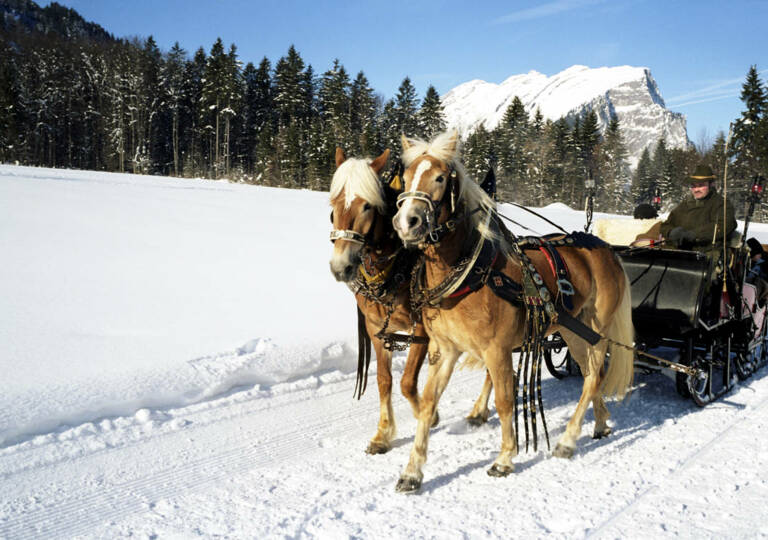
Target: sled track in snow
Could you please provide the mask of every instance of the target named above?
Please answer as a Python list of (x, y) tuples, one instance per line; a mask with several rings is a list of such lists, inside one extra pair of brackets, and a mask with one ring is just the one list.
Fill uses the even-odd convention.
[(687, 469), (698, 462), (715, 448), (727, 441), (726, 435), (743, 424), (761, 415), (768, 406), (768, 398), (765, 398), (755, 406), (751, 407), (738, 418), (716, 433), (706, 442), (686, 456), (664, 480), (651, 485), (628, 504), (614, 513), (607, 519), (590, 532), (586, 537), (595, 539), (616, 537), (616, 534), (611, 532), (611, 527), (619, 522), (623, 517), (628, 516), (638, 510), (641, 504), (659, 494), (664, 487), (677, 481)]
[[(119, 447), (95, 451), (73, 459), (67, 459), (7, 474), (3, 481), (6, 485), (25, 486), (2, 505), (11, 507), (10, 518), (0, 521), (0, 538), (23, 539), (85, 535), (102, 525), (112, 523), (134, 513), (150, 510), (156, 501), (206, 488), (226, 478), (257, 468), (268, 467), (296, 459), (312, 448), (307, 443), (341, 434), (358, 433), (360, 448), (354, 450), (362, 453), (368, 440), (375, 432), (378, 408), (372, 409), (371, 402), (378, 403), (376, 388), (369, 389), (368, 401), (359, 402), (345, 396), (351, 393), (347, 380), (333, 385), (340, 387), (320, 396), (314, 394), (302, 399), (287, 393), (283, 403), (262, 408), (259, 400), (228, 405), (224, 409), (252, 407), (242, 412), (234, 412), (221, 421), (221, 406), (212, 411), (213, 419), (201, 426), (194, 422), (187, 428), (144, 438)], [(395, 401), (396, 419), (400, 421), (411, 415), (410, 407), (403, 398)], [(455, 373), (452, 382), (455, 386), (466, 385), (468, 391), (476, 385), (471, 376)], [(76, 476), (81, 484), (56, 497), (55, 485), (71, 481)], [(130, 479), (102, 478), (114, 473), (115, 462), (129, 472)], [(146, 467), (152, 474), (141, 474), (142, 464), (151, 460), (165, 463)], [(169, 445), (179, 451), (175, 456), (164, 455), (163, 451)], [(223, 440), (220, 435), (224, 429), (233, 435)], [(194, 411), (189, 418), (202, 414)], [(34, 448), (19, 452), (35, 452)]]

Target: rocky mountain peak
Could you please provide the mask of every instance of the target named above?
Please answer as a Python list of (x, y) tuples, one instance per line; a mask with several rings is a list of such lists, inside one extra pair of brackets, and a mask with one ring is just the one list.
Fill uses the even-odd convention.
[(571, 122), (592, 108), (597, 114), (601, 130), (605, 130), (613, 114), (619, 119), (632, 168), (636, 166), (644, 149), (655, 145), (663, 134), (669, 148), (688, 146), (685, 116), (667, 109), (659, 89), (648, 68), (627, 66), (592, 68), (581, 65), (574, 65), (553, 76), (547, 76), (535, 71), (511, 76), (498, 85), (477, 79), (461, 84), (445, 94), (442, 98), (448, 125), (457, 128), (464, 137), (481, 125), (492, 131), (500, 122), (515, 96), (520, 99), (531, 117), (539, 109), (544, 117), (553, 121), (562, 117)]

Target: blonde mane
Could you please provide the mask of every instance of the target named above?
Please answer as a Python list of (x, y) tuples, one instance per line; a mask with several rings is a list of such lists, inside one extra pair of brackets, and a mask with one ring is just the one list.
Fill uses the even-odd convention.
[(333, 201), (343, 193), (345, 197), (345, 208), (349, 208), (356, 197), (359, 197), (384, 213), (387, 207), (381, 182), (370, 165), (371, 160), (352, 158), (345, 161), (338, 167), (333, 176), (330, 188), (330, 200)]
[(449, 164), (456, 171), (459, 184), (459, 199), (463, 201), (470, 210), (480, 206), (484, 211), (474, 213), (471, 219), (472, 225), (484, 238), (499, 238), (500, 236), (489, 229), (485, 224), (487, 214), (491, 213), (491, 220), (499, 219), (495, 201), (481, 188), (479, 184), (469, 177), (459, 158), (460, 139), (455, 131), (449, 131), (440, 134), (428, 142), (415, 138), (407, 138), (409, 147), (403, 151), (402, 160), (406, 168), (422, 155), (427, 155)]

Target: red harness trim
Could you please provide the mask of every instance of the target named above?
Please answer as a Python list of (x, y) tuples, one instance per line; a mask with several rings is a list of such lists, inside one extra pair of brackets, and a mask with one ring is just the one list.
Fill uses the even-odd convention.
[(551, 255), (548, 250), (544, 247), (540, 245), (539, 249), (545, 256), (549, 264), (551, 270), (556, 280), (558, 279), (554, 261)]
[[(549, 264), (551, 270), (556, 281), (560, 279), (557, 272), (554, 261), (548, 249), (543, 246), (540, 246), (539, 249), (545, 256)], [(563, 267), (566, 273), (566, 276), (570, 274), (569, 270), (565, 261), (560, 255), (562, 261)]]

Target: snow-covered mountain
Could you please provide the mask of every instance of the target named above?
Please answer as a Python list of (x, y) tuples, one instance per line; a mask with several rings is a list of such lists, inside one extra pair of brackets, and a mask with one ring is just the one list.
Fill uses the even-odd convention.
[(545, 118), (556, 120), (562, 117), (572, 120), (586, 110), (593, 109), (598, 114), (601, 130), (605, 129), (613, 113), (618, 117), (629, 154), (630, 165), (635, 167), (646, 146), (655, 145), (661, 135), (665, 135), (668, 147), (685, 147), (688, 143), (685, 117), (666, 108), (659, 89), (648, 68), (627, 66), (592, 68), (576, 65), (550, 77), (535, 71), (510, 77), (500, 84), (476, 80), (464, 83), (447, 92), (442, 98), (448, 125), (457, 128), (464, 138), (481, 124), (490, 131), (498, 125), (515, 96), (519, 97), (531, 116), (538, 107)]

